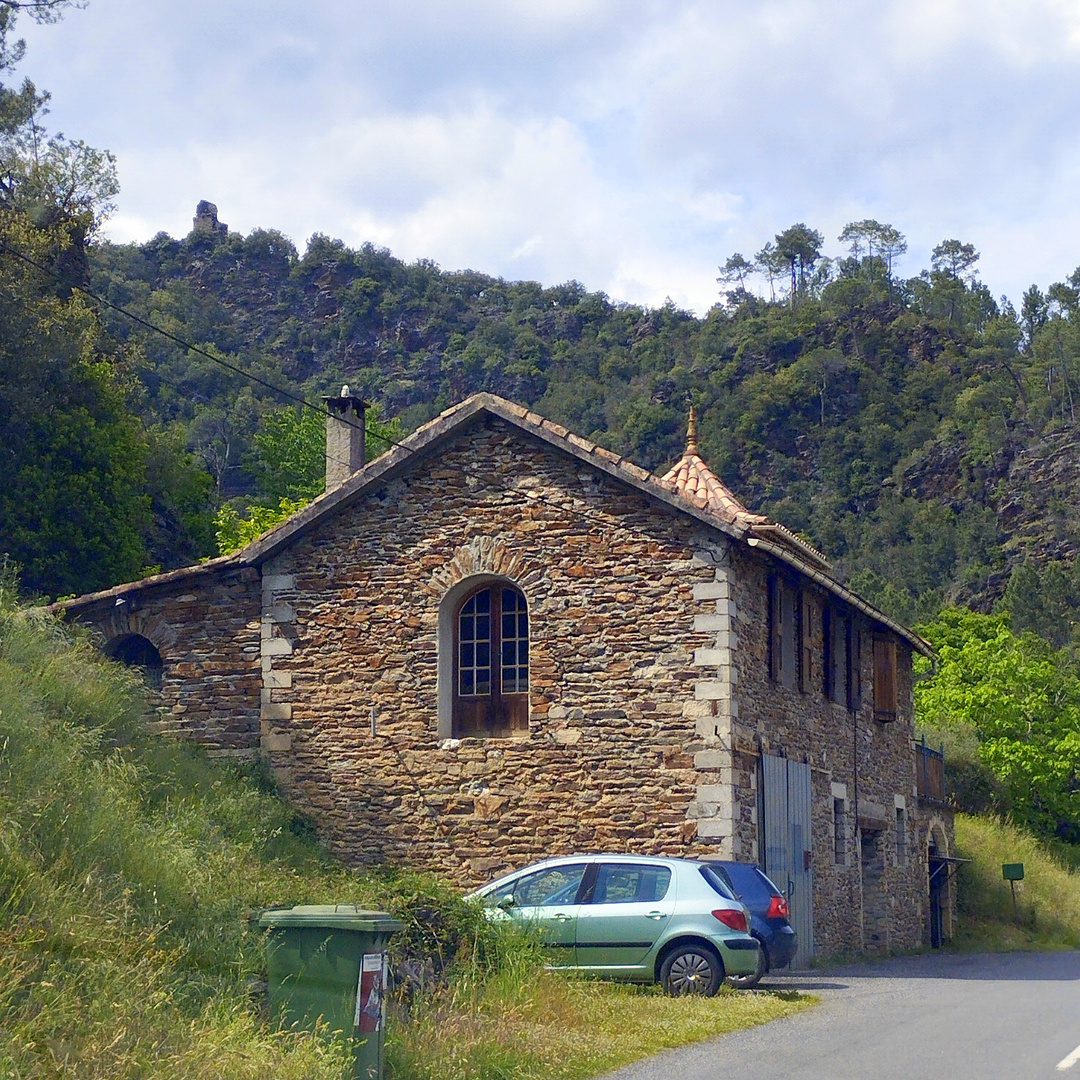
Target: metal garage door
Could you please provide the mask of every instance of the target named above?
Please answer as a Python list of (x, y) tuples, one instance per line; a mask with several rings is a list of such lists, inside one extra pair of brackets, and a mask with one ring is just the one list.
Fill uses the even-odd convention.
[(805, 965), (813, 954), (813, 873), (812, 869), (811, 774), (809, 764), (762, 754), (764, 861), (764, 869), (780, 889), (785, 891), (791, 907), (791, 921), (798, 936), (798, 950), (794, 963), (796, 967)]

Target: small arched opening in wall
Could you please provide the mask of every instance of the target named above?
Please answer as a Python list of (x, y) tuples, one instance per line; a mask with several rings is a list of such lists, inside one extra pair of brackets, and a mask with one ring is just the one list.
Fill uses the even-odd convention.
[(440, 740), (459, 737), (524, 738), (529, 732), (529, 624), (528, 603), (520, 587), (508, 578), (484, 574), (468, 576), (448, 589), (440, 601), (437, 632), (438, 681), (438, 736)]
[(928, 912), (928, 939), (931, 947), (939, 948), (952, 936), (951, 913), (951, 862), (944, 826), (934, 819), (929, 825), (927, 837), (927, 858), (929, 897)]
[(128, 666), (138, 669), (148, 687), (155, 690), (161, 690), (163, 675), (163, 662), (159, 650), (149, 639), (139, 634), (129, 633), (109, 640), (103, 650), (107, 656)]

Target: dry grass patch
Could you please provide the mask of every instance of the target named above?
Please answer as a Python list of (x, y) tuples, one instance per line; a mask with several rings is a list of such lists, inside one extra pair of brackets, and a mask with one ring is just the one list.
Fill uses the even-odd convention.
[(816, 1001), (812, 996), (790, 993), (721, 991), (715, 998), (665, 996), (658, 988), (566, 979), (549, 972), (512, 987), (505, 982), (482, 988), (471, 1001), (444, 996), (392, 1025), (389, 1034), (390, 1076), (395, 1080), (576, 1080), (614, 1069), (659, 1051), (793, 1014)]

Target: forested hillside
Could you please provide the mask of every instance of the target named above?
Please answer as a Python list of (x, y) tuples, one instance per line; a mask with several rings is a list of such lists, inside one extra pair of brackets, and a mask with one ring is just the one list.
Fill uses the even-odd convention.
[[(1004, 592), (1013, 566), (1024, 565), (1032, 601), (1060, 609), (1069, 630), (1077, 597), (1071, 571), (1080, 538), (1070, 510), (1080, 497), (1073, 369), (1080, 364), (1077, 279), (1025, 294), (1019, 314), (978, 280), (975, 249), (954, 239), (938, 245), (930, 268), (908, 279), (895, 272), (904, 237), (878, 222), (853, 222), (836, 242), (842, 257), (825, 259), (822, 235), (800, 224), (780, 234), (752, 259), (735, 255), (722, 267), (717, 305), (700, 319), (669, 304), (655, 310), (619, 303), (572, 282), (551, 288), (401, 260), (369, 244), (355, 250), (321, 235), (312, 238), (302, 256), (281, 233), (258, 230), (246, 236), (226, 231), (207, 214), (182, 240), (161, 234), (142, 246), (96, 245), (91, 251), (92, 282), (103, 295), (193, 343), (210, 347), (270, 383), (313, 397), (346, 381), (409, 429), (481, 388), (516, 399), (651, 468), (661, 468), (681, 452), (688, 401), (698, 406), (703, 454), (744, 501), (799, 530), (834, 560), (839, 572), (889, 610), (908, 619), (933, 613), (945, 597), (988, 606)], [(189, 447), (212, 476), (218, 496), (260, 499), (251, 446), (262, 415), (283, 402), (260, 386), (106, 311), (105, 321), (116, 340), (138, 346), (142, 416)], [(1046, 560), (1055, 559), (1054, 581), (1042, 582)]]
[[(1080, 274), (1023, 295), (1019, 311), (980, 282), (976, 249), (954, 238), (938, 244), (928, 268), (906, 275), (904, 236), (892, 225), (859, 220), (829, 240), (802, 222), (779, 233), (750, 258), (734, 253), (720, 266), (716, 306), (699, 318), (670, 304), (654, 310), (618, 302), (573, 282), (551, 287), (398, 260), (387, 250), (313, 236), (301, 255), (288, 238), (273, 230), (231, 233), (203, 203), (189, 235), (121, 246), (101, 240), (100, 227), (118, 190), (111, 156), (44, 130), (47, 97), (28, 82), (4, 83), (23, 55), (10, 33), (19, 8), (0, 2), (0, 447), (0, 551), (17, 563), (29, 592), (52, 596), (92, 589), (216, 553), (222, 518), (276, 513), (283, 499), (307, 499), (319, 487), (318, 413), (300, 421), (293, 398), (315, 399), (345, 382), (379, 407), (380, 434), (401, 435), (477, 389), (516, 399), (649, 467), (660, 470), (682, 451), (688, 402), (697, 405), (704, 456), (747, 505), (783, 520), (831, 557), (839, 574), (890, 612), (908, 620), (932, 617), (946, 600), (988, 609), (1005, 598), (1017, 630), (1035, 629), (1057, 645), (1070, 644), (1080, 607), (1076, 393), (1080, 348)], [(50, 19), (67, 0), (49, 0)]]

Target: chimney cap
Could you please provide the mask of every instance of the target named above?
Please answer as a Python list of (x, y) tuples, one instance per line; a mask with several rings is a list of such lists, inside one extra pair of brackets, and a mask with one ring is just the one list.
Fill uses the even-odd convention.
[[(337, 395), (324, 396), (322, 399), (328, 410), (337, 413), (344, 413), (350, 409), (357, 413), (365, 412), (370, 404), (358, 396), (351, 394), (342, 393)], [(342, 387), (343, 391), (349, 388)]]

